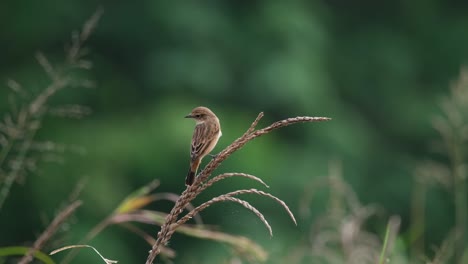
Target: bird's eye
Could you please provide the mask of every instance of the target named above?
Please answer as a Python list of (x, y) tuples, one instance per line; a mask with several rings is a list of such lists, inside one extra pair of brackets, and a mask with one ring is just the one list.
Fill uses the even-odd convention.
[(198, 114), (194, 116), (197, 118), (202, 117), (200, 116), (202, 115)]

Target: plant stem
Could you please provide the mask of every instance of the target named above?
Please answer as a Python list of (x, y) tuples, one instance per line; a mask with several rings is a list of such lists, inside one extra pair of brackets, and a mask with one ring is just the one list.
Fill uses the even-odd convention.
[(33, 141), (35, 135), (39, 127), (35, 127), (37, 128), (32, 129), (28, 135), (24, 140), (17, 158), (16, 163), (6, 177), (3, 185), (0, 191), (0, 212), (13, 184), (18, 177), (20, 171), (23, 167), (23, 164), (26, 158), (26, 156), (30, 148)]

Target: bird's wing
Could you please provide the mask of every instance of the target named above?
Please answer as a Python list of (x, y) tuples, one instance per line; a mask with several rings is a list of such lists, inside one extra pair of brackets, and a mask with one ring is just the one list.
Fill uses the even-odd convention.
[(219, 127), (215, 124), (206, 124), (202, 124), (196, 125), (193, 136), (192, 140), (191, 149), (191, 159), (194, 160), (201, 156), (209, 153), (205, 153), (210, 145), (217, 135), (219, 131)]

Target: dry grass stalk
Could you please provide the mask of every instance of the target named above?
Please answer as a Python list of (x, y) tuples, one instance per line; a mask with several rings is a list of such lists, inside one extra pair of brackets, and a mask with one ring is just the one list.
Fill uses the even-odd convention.
[[(254, 263), (262, 263), (266, 261), (267, 255), (266, 251), (259, 245), (245, 237), (241, 236), (236, 236), (214, 230), (207, 226), (198, 223), (195, 225), (181, 225), (176, 230), (178, 233), (197, 238), (211, 240), (227, 244), (240, 256), (246, 259), (250, 260)], [(163, 225), (167, 214), (155, 211), (147, 210), (138, 210), (129, 213), (123, 214), (113, 217), (113, 223), (118, 224), (143, 238), (152, 246), (157, 240), (136, 227), (130, 222), (139, 222), (139, 223)], [(160, 254), (166, 258), (173, 258), (177, 254), (171, 249), (163, 246)]]
[(243, 200), (224, 194), (226, 195), (221, 195), (210, 200), (197, 207), (186, 215), (180, 219), (180, 220), (173, 224), (171, 228), (175, 229), (189, 220), (194, 216), (211, 205), (218, 202), (230, 201), (238, 203), (245, 207), (247, 209), (251, 211), (264, 223), (267, 228), (269, 232), (270, 236), (272, 236), (272, 229), (270, 225), (262, 213), (257, 209), (249, 203)]
[(209, 229), (204, 226), (200, 226), (192, 227), (188, 225), (182, 225), (177, 228), (177, 232), (201, 239), (206, 239), (224, 243), (230, 245), (235, 251), (237, 256), (242, 256), (242, 258), (246, 259), (253, 263), (263, 263), (267, 260), (268, 254), (262, 247), (251, 240), (245, 237), (232, 235), (225, 233)]
[[(263, 116), (263, 113), (260, 113), (245, 133), (222, 151), (206, 165), (196, 178), (194, 184), (190, 186), (183, 192), (173, 208), (166, 218), (164, 223), (158, 233), (156, 242), (149, 253), (146, 263), (151, 264), (160, 252), (162, 246), (166, 245), (178, 226), (178, 219), (184, 208), (205, 189), (204, 185), (208, 183), (212, 184), (217, 181), (230, 177), (226, 175), (220, 175), (218, 179), (214, 178), (210, 182), (208, 180), (214, 170), (226, 159), (233, 153), (241, 148), (250, 141), (258, 137), (266, 134), (276, 129), (298, 123), (309, 122), (327, 121), (331, 118), (321, 117), (300, 117), (290, 118), (276, 122), (269, 126), (255, 131), (255, 127)], [(240, 203), (257, 214), (268, 227), (267, 221), (262, 219), (260, 212), (246, 202), (231, 196), (236, 192), (233, 192), (228, 194), (217, 197), (207, 202), (209, 205), (217, 201), (234, 201)], [(247, 193), (255, 193), (273, 198), (287, 208), (286, 204), (279, 199), (273, 196), (254, 189), (249, 190), (242, 190), (236, 194)], [(191, 215), (195, 215), (192, 210), (183, 219), (189, 219)], [(255, 180), (256, 177), (247, 177)], [(292, 214), (288, 208), (288, 213)], [(200, 211), (207, 206), (199, 210)]]
[[(71, 71), (75, 69), (89, 69), (90, 63), (83, 59), (83, 46), (96, 26), (99, 19), (102, 14), (102, 9), (98, 9), (95, 13), (85, 24), (78, 38), (73, 35), (72, 38), (71, 48), (67, 50), (65, 62), (58, 67), (54, 67), (49, 61), (44, 54), (38, 52), (35, 57), (41, 67), (50, 80), (50, 84), (45, 88), (35, 97), (25, 102), (17, 103), (12, 96), (12, 112), (4, 115), (3, 120), (0, 121), (0, 178), (3, 182), (0, 185), (0, 211), (8, 195), (14, 182), (19, 178), (25, 175), (28, 169), (35, 167), (36, 159), (31, 157), (30, 153), (35, 142), (35, 137), (37, 132), (41, 127), (44, 116), (49, 110), (48, 100), (61, 90), (67, 87), (78, 86), (89, 87), (90, 80), (82, 79), (77, 80), (71, 77)], [(13, 80), (9, 80), (7, 84), (18, 97), (24, 100), (28, 100), (28, 93), (23, 89), (19, 83)], [(76, 116), (80, 114), (78, 110), (86, 108), (72, 107), (70, 116)], [(62, 108), (62, 114), (66, 114)], [(16, 106), (21, 104), (21, 108)], [(13, 150), (20, 149), (16, 152)]]
[[(144, 210), (143, 208), (149, 204), (159, 200), (167, 200), (176, 202), (179, 197), (178, 195), (171, 193), (152, 193), (159, 185), (159, 180), (154, 180), (149, 183), (141, 187), (130, 194), (116, 207), (110, 215), (105, 218), (89, 231), (86, 235), (78, 244), (87, 244), (95, 237), (105, 229), (112, 225), (120, 225), (133, 233), (138, 235), (151, 245), (153, 245), (156, 240), (132, 224), (134, 222), (154, 225), (163, 223), (164, 216), (158, 217), (162, 212)], [(62, 261), (63, 264), (68, 263), (76, 256), (78, 252), (75, 248), (71, 248), (68, 254)], [(167, 257), (175, 257), (175, 252), (167, 248), (163, 248), (162, 253)], [(194, 219), (197, 224), (202, 224), (201, 216), (196, 216)], [(187, 204), (187, 211), (193, 210), (195, 208), (192, 204)]]
[(33, 255), (35, 251), (42, 249), (46, 242), (53, 236), (60, 226), (82, 203), (81, 201), (75, 201), (69, 205), (57, 215), (54, 219), (46, 229), (39, 237), (34, 243), (31, 249), (17, 264), (25, 264), (30, 263), (33, 259)]
[(94, 250), (101, 258), (106, 264), (114, 264), (118, 262), (118, 261), (105, 258), (97, 249), (92, 246), (88, 245), (73, 245), (69, 246), (66, 246), (55, 250), (48, 254), (53, 255), (62, 251), (71, 249), (82, 248), (90, 248)]
[(455, 243), (454, 263), (461, 263), (465, 251), (468, 238), (468, 229), (466, 224), (468, 221), (468, 188), (466, 162), (468, 155), (466, 151), (466, 145), (468, 142), (468, 69), (462, 67), (458, 80), (450, 86), (450, 94), (442, 100), (440, 106), (443, 114), (434, 118), (433, 123), (434, 128), (439, 132), (444, 149), (449, 158), (450, 162), (449, 166), (450, 170), (449, 178), (452, 182), (455, 208), (455, 228), (459, 234), (456, 238)]
[(305, 190), (305, 196), (301, 203), (303, 217), (310, 217), (309, 207), (313, 207), (311, 201), (325, 191), (328, 195), (325, 214), (317, 218), (310, 228), (309, 243), (299, 243), (293, 252), (279, 263), (338, 263), (361, 264), (378, 264), (380, 253), (384, 250), (383, 256), (386, 260), (388, 255), (392, 252), (392, 260), (400, 256), (391, 251), (397, 234), (398, 218), (392, 218), (389, 222), (387, 241), (387, 247), (383, 247), (379, 236), (366, 230), (365, 225), (368, 219), (376, 215), (380, 208), (375, 205), (365, 205), (360, 202), (356, 194), (348, 183), (344, 181), (341, 162), (337, 161), (331, 161), (329, 167), (329, 176), (314, 180)]
[(209, 187), (215, 183), (219, 181), (227, 178), (236, 176), (248, 178), (256, 181), (260, 183), (267, 188), (269, 188), (269, 187), (264, 181), (257, 177), (253, 175), (242, 173), (224, 173), (219, 175), (218, 175), (209, 180), (202, 186), (202, 190), (203, 190)]
[(457, 237), (457, 233), (455, 229), (451, 231), (450, 231), (446, 238), (444, 240), (439, 248), (434, 248), (435, 254), (432, 260), (426, 260), (426, 264), (438, 264), (449, 263), (450, 259), (453, 257), (455, 248), (455, 244)]

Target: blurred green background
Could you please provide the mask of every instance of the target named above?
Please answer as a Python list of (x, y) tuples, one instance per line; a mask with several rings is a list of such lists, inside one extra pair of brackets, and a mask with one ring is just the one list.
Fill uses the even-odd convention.
[[(388, 216), (396, 214), (402, 216), (401, 237), (406, 249), (410, 249), (409, 230), (414, 171), (420, 161), (435, 158), (443, 161), (447, 158), (431, 150), (431, 142), (439, 137), (431, 125), (431, 118), (440, 112), (439, 103), (468, 57), (468, 2), (436, 0), (416, 1), (152, 1), (8, 1), (0, 1), (0, 81), (14, 79), (34, 96), (47, 86), (49, 80), (33, 56), (39, 49), (53, 62), (61, 61), (72, 31), (80, 29), (84, 21), (101, 5), (105, 12), (87, 46), (93, 67), (86, 77), (95, 81), (96, 89), (67, 88), (52, 98), (51, 105), (82, 104), (92, 108), (92, 114), (82, 119), (47, 117), (38, 136), (38, 140), (49, 140), (69, 146), (60, 156), (59, 162), (41, 162), (36, 170), (14, 185), (4, 207), (0, 213), (0, 246), (23, 245), (35, 240), (81, 179), (87, 181), (80, 198), (85, 202), (51, 248), (76, 243), (85, 233), (114, 209), (127, 194), (154, 179), (160, 179), (161, 185), (156, 192), (182, 193), (189, 159), (189, 145), (194, 123), (182, 117), (199, 105), (210, 107), (221, 120), (223, 135), (214, 152), (221, 150), (244, 132), (260, 111), (266, 112), (259, 128), (283, 118), (303, 115), (332, 117), (330, 122), (295, 125), (255, 140), (222, 164), (217, 172), (243, 172), (257, 175), (270, 185), (269, 192), (283, 199), (298, 217), (298, 227), (294, 225), (279, 205), (265, 198), (244, 197), (261, 210), (272, 225), (274, 237), (270, 238), (262, 223), (250, 212), (235, 203), (217, 204), (202, 213), (203, 221), (227, 233), (247, 236), (264, 247), (270, 254), (270, 264), (287, 255), (298, 245), (308, 240), (312, 222), (327, 209), (323, 195), (310, 204), (311, 215), (300, 215), (300, 201), (311, 194), (308, 188), (315, 180), (328, 175), (330, 161), (337, 160), (342, 164), (344, 180), (350, 184), (363, 204), (379, 204), (383, 209), (380, 216), (369, 222), (367, 228), (382, 237)], [(440, 245), (454, 224), (453, 193), (435, 185), (427, 195), (426, 224), (426, 254), (432, 254), (431, 245)], [(91, 243), (107, 257), (123, 263), (143, 263), (150, 247), (140, 238), (115, 226), (106, 230)], [(175, 263), (220, 263), (233, 252), (226, 246), (176, 234), (168, 245), (178, 253)], [(215, 195), (241, 188), (262, 187), (245, 179), (230, 179), (220, 183), (195, 200), (197, 205)], [(11, 90), (1, 84), (0, 108), (4, 114), (11, 109), (8, 98)], [(94, 255), (86, 251), (74, 263), (99, 262)], [(155, 210), (169, 212), (171, 202), (159, 202), (150, 206)], [(159, 227), (143, 226), (150, 234), (155, 235)]]

